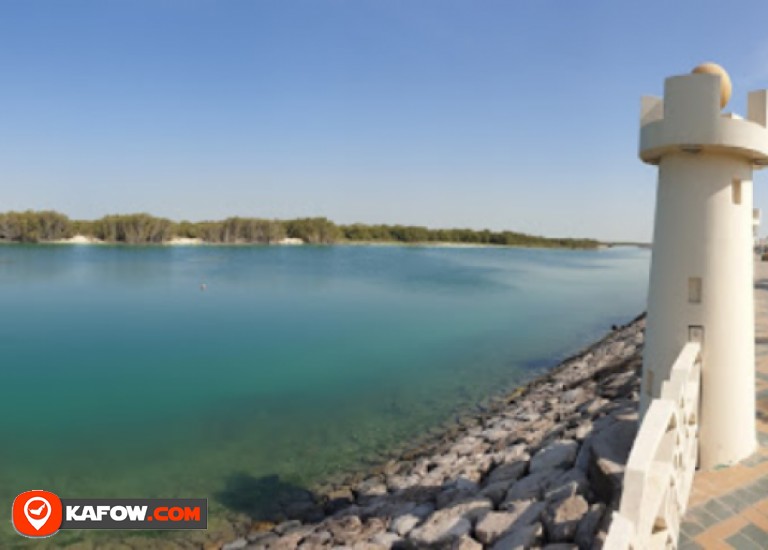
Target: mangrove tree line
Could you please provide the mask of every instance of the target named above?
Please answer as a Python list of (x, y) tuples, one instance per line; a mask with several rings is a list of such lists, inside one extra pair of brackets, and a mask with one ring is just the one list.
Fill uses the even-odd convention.
[(451, 243), (573, 248), (594, 248), (600, 243), (591, 239), (550, 238), (509, 231), (474, 230), (470, 229), (432, 229), (420, 226), (351, 224), (340, 225), (322, 217), (285, 220), (233, 217), (221, 221), (177, 222), (143, 213), (105, 216), (96, 220), (71, 220), (66, 215), (53, 211), (34, 211), (0, 213), (0, 241), (29, 243), (57, 241), (79, 235), (111, 243), (140, 244), (160, 244), (175, 238), (191, 238), (210, 243), (242, 243), (265, 244), (274, 243), (286, 238), (296, 238), (311, 244), (330, 244), (342, 242)]

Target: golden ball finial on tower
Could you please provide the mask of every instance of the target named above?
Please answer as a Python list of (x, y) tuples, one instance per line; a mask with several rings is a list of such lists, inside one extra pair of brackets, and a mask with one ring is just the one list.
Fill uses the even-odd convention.
[(721, 109), (727, 104), (730, 99), (732, 90), (732, 85), (730, 77), (723, 67), (715, 63), (708, 62), (699, 65), (693, 69), (692, 73), (703, 74), (710, 74), (720, 76), (721, 90), (721, 97), (720, 103)]

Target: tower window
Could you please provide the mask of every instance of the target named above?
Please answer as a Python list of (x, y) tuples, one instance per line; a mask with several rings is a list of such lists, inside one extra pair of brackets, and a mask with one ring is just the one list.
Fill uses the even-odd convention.
[(690, 277), (688, 280), (688, 303), (701, 303), (702, 299), (702, 279), (699, 277)]
[(689, 337), (689, 342), (697, 342), (703, 345), (704, 339), (704, 326), (699, 326), (693, 325), (688, 327)]
[(742, 182), (738, 179), (734, 179), (732, 182), (732, 200), (733, 204), (738, 205), (742, 204)]

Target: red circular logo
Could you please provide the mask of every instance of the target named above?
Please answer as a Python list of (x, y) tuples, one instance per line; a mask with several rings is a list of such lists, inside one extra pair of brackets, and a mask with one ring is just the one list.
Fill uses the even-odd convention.
[(56, 533), (61, 526), (63, 514), (61, 501), (58, 496), (51, 492), (40, 490), (31, 490), (19, 494), (14, 500), (12, 510), (12, 522), (18, 533), (27, 537), (47, 537)]

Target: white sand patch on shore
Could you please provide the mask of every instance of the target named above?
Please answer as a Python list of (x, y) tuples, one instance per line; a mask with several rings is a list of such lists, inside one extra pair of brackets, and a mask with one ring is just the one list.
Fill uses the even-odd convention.
[(443, 242), (439, 241), (437, 242), (419, 243), (415, 243), (415, 245), (433, 248), (499, 248), (507, 245), (502, 245), (486, 243), (471, 243), (449, 242)]
[(482, 243), (468, 243), (435, 241), (420, 241), (412, 242), (390, 241), (344, 241), (336, 244), (348, 246), (404, 247), (425, 248), (516, 248), (515, 246), (498, 244)]
[(57, 240), (52, 242), (56, 244), (104, 244), (104, 241), (101, 240), (94, 237), (85, 236), (80, 234), (77, 234), (70, 238), (63, 239)]
[(280, 245), (300, 245), (304, 244), (304, 243), (303, 239), (299, 238), (293, 238), (287, 237), (275, 242), (275, 244)]
[(199, 245), (205, 242), (200, 238), (175, 237), (162, 244), (173, 245)]

